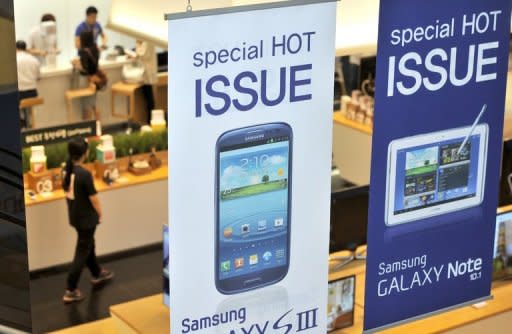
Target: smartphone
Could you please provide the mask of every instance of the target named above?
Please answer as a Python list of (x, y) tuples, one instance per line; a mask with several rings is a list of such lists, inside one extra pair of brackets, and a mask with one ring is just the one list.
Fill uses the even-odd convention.
[(286, 123), (270, 123), (228, 131), (221, 135), (216, 143), (215, 224), (215, 280), (218, 291), (224, 294), (233, 294), (259, 288), (277, 283), (285, 277), (288, 271), (290, 258), (290, 245), (292, 170), (292, 128)]

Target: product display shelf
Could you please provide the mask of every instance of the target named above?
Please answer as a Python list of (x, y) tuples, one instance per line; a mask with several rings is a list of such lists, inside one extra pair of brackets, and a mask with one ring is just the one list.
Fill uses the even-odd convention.
[[(98, 192), (113, 190), (146, 183), (165, 179), (168, 177), (167, 158), (167, 151), (157, 152), (157, 157), (162, 160), (162, 166), (148, 174), (144, 175), (136, 176), (126, 171), (128, 163), (128, 158), (124, 158), (118, 159), (118, 165), (121, 172), (119, 180), (109, 185), (101, 180), (95, 178), (95, 185)], [(64, 199), (65, 195), (63, 189), (59, 189), (47, 194), (36, 194), (32, 199), (25, 191), (25, 202), (27, 207), (59, 200)], [(142, 155), (134, 156), (134, 160), (138, 157), (142, 157), (146, 158), (149, 154), (144, 154)], [(93, 169), (93, 164), (91, 164), (89, 168)], [(56, 168), (53, 172), (59, 172)]]
[(333, 118), (335, 123), (346, 126), (371, 136), (373, 132), (373, 131), (372, 127), (358, 122), (353, 120), (348, 119), (344, 116), (343, 116), (341, 112), (337, 111), (333, 113)]

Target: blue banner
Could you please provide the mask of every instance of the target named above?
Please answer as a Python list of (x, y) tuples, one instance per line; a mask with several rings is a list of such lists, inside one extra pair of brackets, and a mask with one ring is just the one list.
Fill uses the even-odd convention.
[(365, 300), (365, 331), (368, 332), (490, 297), (494, 230), (500, 169), (512, 0), (381, 0), (380, 5), (376, 107), (373, 139), (371, 184)]

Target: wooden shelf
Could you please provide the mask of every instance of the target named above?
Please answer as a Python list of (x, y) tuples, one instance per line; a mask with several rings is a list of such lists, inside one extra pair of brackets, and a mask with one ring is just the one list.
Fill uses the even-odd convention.
[(333, 118), (334, 122), (338, 124), (343, 125), (371, 136), (373, 132), (373, 131), (372, 127), (360, 123), (346, 118), (339, 112), (334, 112), (333, 114)]
[(153, 296), (110, 307), (110, 313), (116, 324), (117, 328), (117, 334), (157, 334), (170, 333), (170, 316), (169, 309), (163, 303), (163, 294)]
[[(149, 174), (140, 176), (136, 176), (128, 172), (121, 173), (120, 180), (109, 186), (104, 182), (97, 179), (94, 180), (96, 188), (99, 193), (116, 189), (118, 189), (167, 179), (168, 177), (168, 168), (165, 164), (158, 169), (153, 171)], [(60, 189), (51, 193), (43, 195), (37, 194), (34, 200), (29, 197), (27, 193), (25, 193), (25, 202), (27, 207), (65, 199), (64, 190)]]

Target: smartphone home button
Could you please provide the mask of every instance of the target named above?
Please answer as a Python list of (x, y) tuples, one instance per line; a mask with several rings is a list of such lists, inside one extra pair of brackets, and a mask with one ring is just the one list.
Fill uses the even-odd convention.
[(261, 277), (256, 277), (258, 278), (248, 279), (250, 280), (245, 280), (243, 284), (244, 284), (245, 287), (250, 286), (256, 285), (260, 283), (261, 281)]

